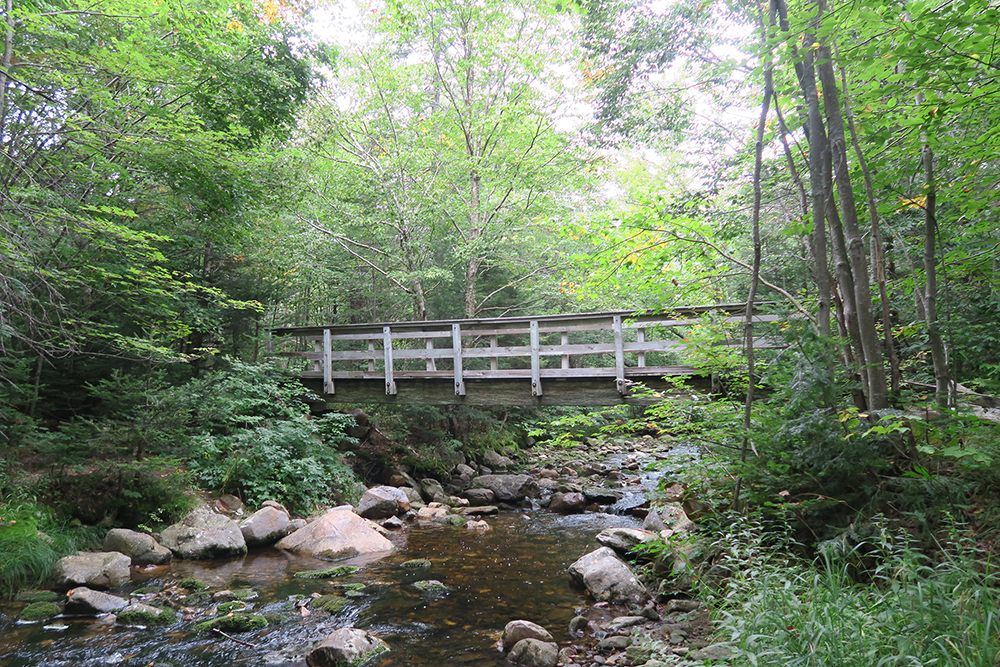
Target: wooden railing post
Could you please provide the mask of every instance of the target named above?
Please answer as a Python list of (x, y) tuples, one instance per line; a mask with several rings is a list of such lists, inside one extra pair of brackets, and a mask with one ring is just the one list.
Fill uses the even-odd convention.
[(530, 327), (531, 367), (532, 395), (538, 397), (542, 396), (543, 392), (540, 377), (540, 353), (539, 324), (537, 320), (530, 320)]
[(462, 337), (460, 324), (452, 324), (452, 343), (454, 366), (454, 380), (455, 394), (461, 396), (467, 395), (463, 375)]
[(386, 326), (383, 329), (384, 363), (386, 395), (397, 395), (397, 389), (393, 374), (393, 353), (391, 333), (390, 327)]
[(620, 395), (624, 396), (626, 392), (624, 373), (624, 346), (622, 326), (622, 317), (614, 314), (612, 324), (614, 336), (615, 352), (616, 386), (617, 390)]
[(335, 391), (334, 382), (332, 378), (332, 348), (331, 331), (328, 329), (323, 329), (323, 385), (325, 394), (334, 395)]
[[(646, 367), (646, 351), (641, 351), (637, 353), (637, 367)], [(637, 328), (637, 343), (642, 344), (646, 342), (645, 337), (645, 328)]]
[[(499, 368), (498, 357), (494, 356), (490, 358), (490, 367), (491, 371), (498, 371)], [(498, 348), (498, 335), (490, 335), (490, 348)]]
[[(566, 369), (570, 368), (570, 359), (568, 354), (563, 354), (561, 357), (561, 368)], [(568, 346), (569, 342), (569, 333), (565, 331), (561, 333), (561, 344), (563, 347)]]
[[(436, 364), (435, 360), (433, 356), (428, 355), (425, 361), (425, 370), (430, 371), (436, 371)], [(425, 338), (425, 350), (434, 350), (433, 338)]]

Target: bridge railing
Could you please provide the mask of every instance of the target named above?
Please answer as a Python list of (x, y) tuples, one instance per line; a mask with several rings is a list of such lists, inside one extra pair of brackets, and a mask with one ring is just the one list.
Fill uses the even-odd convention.
[[(678, 354), (687, 344), (681, 334), (709, 312), (717, 313), (714, 321), (736, 325), (744, 320), (744, 304), (694, 307), (659, 313), (625, 311), (577, 314), (277, 328), (273, 330), (279, 356), (303, 360), (307, 367), (300, 372), (302, 379), (322, 380), (323, 393), (336, 397), (338, 380), (381, 380), (387, 396), (397, 395), (399, 382), (407, 380), (452, 380), (455, 397), (465, 396), (467, 380), (525, 380), (533, 397), (543, 397), (547, 380), (613, 378), (618, 395), (625, 396), (633, 384), (646, 378), (698, 374), (698, 369), (678, 363)], [(754, 314), (754, 321), (762, 323), (784, 319), (782, 315)], [(717, 343), (735, 345), (741, 342), (735, 338)]]

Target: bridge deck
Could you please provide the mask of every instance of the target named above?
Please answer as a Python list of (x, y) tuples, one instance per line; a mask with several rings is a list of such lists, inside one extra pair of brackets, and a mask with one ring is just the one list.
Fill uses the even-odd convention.
[[(710, 375), (693, 367), (677, 363), (677, 355), (688, 345), (681, 334), (709, 312), (716, 313), (714, 322), (742, 323), (745, 304), (731, 305), (687, 307), (659, 313), (624, 311), (559, 315), (276, 328), (272, 332), (279, 337), (279, 355), (305, 363), (297, 374), (303, 382), (330, 402), (501, 405), (608, 405), (624, 403), (644, 404), (657, 400), (657, 393), (673, 389), (668, 377), (689, 376), (697, 389), (709, 387)], [(780, 315), (756, 314), (753, 321), (763, 323), (785, 319)], [(754, 346), (771, 346), (764, 338)], [(736, 345), (736, 339), (718, 343)]]

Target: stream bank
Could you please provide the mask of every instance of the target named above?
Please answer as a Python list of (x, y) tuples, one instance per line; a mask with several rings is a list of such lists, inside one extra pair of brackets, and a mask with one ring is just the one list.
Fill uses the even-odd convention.
[[(334, 579), (302, 579), (294, 574), (328, 568), (330, 564), (270, 548), (258, 548), (239, 558), (204, 561), (175, 559), (170, 565), (134, 568), (130, 582), (113, 591), (117, 594), (169, 605), (179, 612), (176, 622), (165, 628), (125, 626), (108, 617), (61, 616), (43, 624), (15, 625), (19, 605), (4, 605), (0, 664), (4, 667), (83, 665), (205, 666), (240, 665), (303, 666), (306, 651), (337, 628), (360, 627), (383, 639), (391, 650), (370, 663), (382, 667), (460, 664), (489, 666), (509, 664), (497, 644), (507, 622), (525, 618), (549, 630), (561, 650), (560, 663), (568, 666), (666, 664), (688, 658), (707, 643), (708, 624), (705, 610), (679, 600), (663, 600), (640, 609), (598, 602), (571, 582), (566, 569), (582, 555), (598, 547), (594, 537), (606, 528), (638, 529), (642, 524), (636, 517), (606, 512), (607, 506), (576, 514), (558, 514), (541, 507), (545, 500), (502, 508), (485, 531), (427, 521), (409, 521), (390, 534), (396, 550), (388, 554), (338, 560), (335, 564), (357, 566), (360, 570)], [(619, 488), (618, 500), (638, 500), (656, 477), (642, 470), (645, 460), (667, 452), (638, 452), (638, 442), (605, 447), (600, 454), (606, 461), (577, 464), (601, 469), (586, 476), (576, 473), (575, 480)], [(239, 609), (263, 615), (269, 623), (265, 628), (232, 634), (234, 639), (195, 630), (196, 624), (221, 614), (224, 603), (239, 591), (247, 591)], [(561, 453), (532, 451), (534, 476), (544, 486), (574, 483), (572, 479), (542, 475)], [(208, 585), (205, 592), (191, 591), (181, 584), (192, 579)], [(316, 603), (332, 595), (341, 603), (323, 610)], [(442, 588), (423, 589), (415, 584), (428, 580), (441, 582)], [(416, 569), (403, 565), (425, 558), (430, 564)], [(694, 454), (681, 451), (678, 461)]]

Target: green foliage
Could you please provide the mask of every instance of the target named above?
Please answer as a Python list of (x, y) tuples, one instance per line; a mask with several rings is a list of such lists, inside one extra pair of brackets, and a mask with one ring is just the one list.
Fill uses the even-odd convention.
[(47, 498), (66, 515), (90, 524), (109, 521), (132, 528), (161, 526), (176, 521), (190, 510), (196, 501), (187, 493), (191, 477), (181, 467), (180, 459), (148, 458), (141, 461), (128, 462), (102, 461), (96, 463), (65, 468), (49, 479), (46, 491)]
[(58, 520), (52, 510), (32, 499), (21, 496), (6, 499), (0, 506), (0, 597), (12, 597), (19, 589), (37, 586), (49, 577), (58, 559), (77, 551), (95, 547), (100, 539), (96, 531), (78, 527), (68, 526)]
[(343, 462), (334, 444), (321, 439), (320, 429), (314, 421), (301, 417), (294, 420), (275, 422), (268, 426), (241, 429), (231, 435), (205, 435), (195, 438), (195, 446), (189, 466), (195, 478), (208, 487), (223, 492), (239, 494), (253, 505), (259, 505), (266, 500), (277, 500), (293, 511), (307, 512), (317, 505), (347, 492), (354, 478), (351, 468)]
[[(627, 406), (613, 406), (596, 410), (565, 408), (550, 410), (548, 416), (528, 422), (527, 435), (539, 441), (558, 446), (569, 447), (578, 446), (585, 438), (603, 435), (621, 435), (630, 426), (640, 426), (632, 418), (634, 410)], [(643, 428), (649, 428), (644, 423)]]
[[(939, 546), (936, 562), (912, 548), (905, 536), (892, 531), (884, 524), (874, 524), (868, 536), (847, 550), (828, 551), (815, 565), (796, 558), (785, 545), (768, 543), (769, 532), (749, 522), (738, 520), (718, 544), (732, 573), (709, 597), (719, 610), (719, 630), (736, 648), (731, 665), (793, 665), (825, 667), (852, 667), (862, 664), (892, 665), (939, 664), (983, 667), (994, 664), (1000, 642), (995, 626), (995, 611), (1000, 601), (997, 567), (956, 527)], [(859, 560), (868, 562), (866, 583), (856, 583), (850, 574)]]

